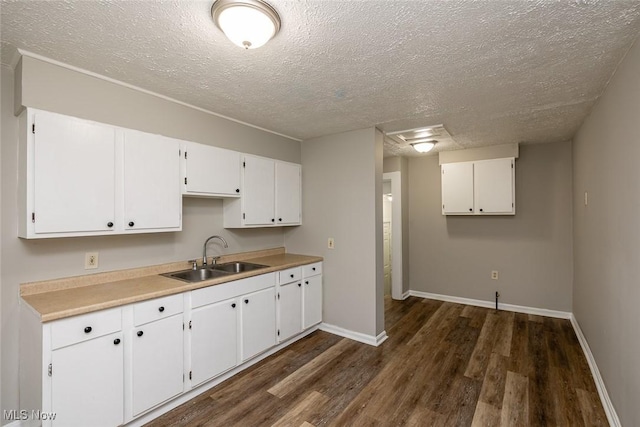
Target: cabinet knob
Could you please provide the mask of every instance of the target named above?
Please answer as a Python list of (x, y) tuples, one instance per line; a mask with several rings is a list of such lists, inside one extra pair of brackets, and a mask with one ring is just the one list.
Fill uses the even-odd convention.
[(245, 304), (248, 304), (250, 302), (248, 301), (250, 300), (246, 299), (244, 300)]
[(294, 274), (290, 274), (290, 277), (293, 278), (294, 278)]
[(471, 208), (469, 208), (469, 211), (471, 212), (474, 210)]
[(305, 281), (305, 284), (308, 285), (309, 283), (309, 281)]
[(236, 303), (232, 303), (231, 306), (233, 308), (237, 307), (236, 306)]
[(129, 227), (132, 227), (136, 224), (132, 221), (131, 221), (128, 223)]
[(163, 312), (165, 310), (164, 306), (162, 306), (158, 308), (159, 312)]
[(237, 194), (238, 193), (240, 192), (240, 189), (237, 189), (235, 190)]
[(92, 327), (88, 326), (84, 328), (84, 332), (86, 333), (90, 333), (92, 331)]
[(275, 222), (275, 219), (273, 218), (270, 220), (273, 222)]
[(298, 286), (301, 287), (301, 283), (298, 283)]
[(113, 343), (115, 344), (113, 345), (116, 345), (120, 344), (121, 340), (118, 338), (116, 338)]
[(481, 207), (480, 212), (483, 212), (483, 209)]
[(282, 222), (282, 218), (279, 218), (279, 221)]
[(312, 270), (315, 271), (316, 271), (316, 267), (312, 267)]
[(138, 331), (137, 334), (138, 337), (141, 337), (143, 335), (143, 331)]
[(107, 227), (112, 228), (114, 224), (112, 223), (114, 222), (108, 222), (107, 225)]

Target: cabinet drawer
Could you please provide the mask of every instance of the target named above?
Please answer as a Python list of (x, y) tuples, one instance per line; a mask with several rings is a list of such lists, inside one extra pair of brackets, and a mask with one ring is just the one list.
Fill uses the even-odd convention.
[(322, 262), (318, 262), (316, 263), (310, 264), (302, 266), (303, 273), (303, 277), (310, 277), (316, 275), (322, 274)]
[(52, 349), (56, 349), (116, 332), (121, 331), (122, 327), (122, 312), (120, 308), (116, 308), (73, 317), (53, 322), (51, 326), (51, 335)]
[(301, 279), (302, 270), (301, 267), (296, 267), (285, 270), (279, 272), (279, 284), (283, 284), (293, 282)]
[(191, 292), (191, 307), (195, 308), (214, 303), (233, 298), (245, 294), (275, 286), (277, 273), (267, 273), (265, 274), (251, 277), (195, 290)]
[(165, 318), (183, 312), (183, 294), (177, 294), (135, 304), (134, 307), (134, 325), (137, 326), (153, 321)]

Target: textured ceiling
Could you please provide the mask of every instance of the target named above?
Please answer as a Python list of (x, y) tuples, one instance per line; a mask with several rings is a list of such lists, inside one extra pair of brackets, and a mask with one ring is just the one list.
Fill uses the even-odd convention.
[[(456, 149), (517, 142), (551, 142), (571, 139), (640, 31), (640, 0), (574, 1), (492, 0), (370, 1), (270, 0), (282, 17), (282, 31), (263, 48), (245, 51), (229, 42), (210, 19), (211, 1), (1, 1), (2, 63), (10, 63), (16, 47), (150, 90), (199, 107), (299, 139), (373, 126), (387, 132), (443, 123), (457, 143), (439, 149)], [(414, 155), (413, 150), (385, 142), (385, 155)]]

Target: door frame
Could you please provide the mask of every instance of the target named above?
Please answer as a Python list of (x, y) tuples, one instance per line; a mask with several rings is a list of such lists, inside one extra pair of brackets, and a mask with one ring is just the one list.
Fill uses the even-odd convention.
[(396, 172), (383, 173), (383, 181), (391, 181), (392, 207), (392, 213), (391, 230), (392, 236), (391, 240), (392, 252), (392, 274), (391, 276), (392, 280), (391, 293), (392, 299), (403, 300), (403, 288), (402, 233), (402, 202), (401, 179), (401, 171), (394, 171)]

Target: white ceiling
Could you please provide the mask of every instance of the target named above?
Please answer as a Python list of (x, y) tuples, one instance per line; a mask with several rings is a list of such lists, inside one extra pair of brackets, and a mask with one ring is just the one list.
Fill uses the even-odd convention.
[[(553, 142), (571, 139), (640, 31), (640, 0), (609, 0), (537, 1), (513, 0), (471, 1), (464, 0), (392, 1), (269, 0), (282, 17), (282, 31), (263, 48), (245, 51), (229, 42), (210, 19), (211, 1), (1, 1), (2, 63), (10, 63), (16, 47), (155, 92), (199, 107), (299, 139), (305, 139), (374, 125), (387, 132), (443, 123), (456, 142), (440, 149), (456, 149), (517, 142)], [(413, 150), (385, 142), (385, 155), (414, 155)]]

